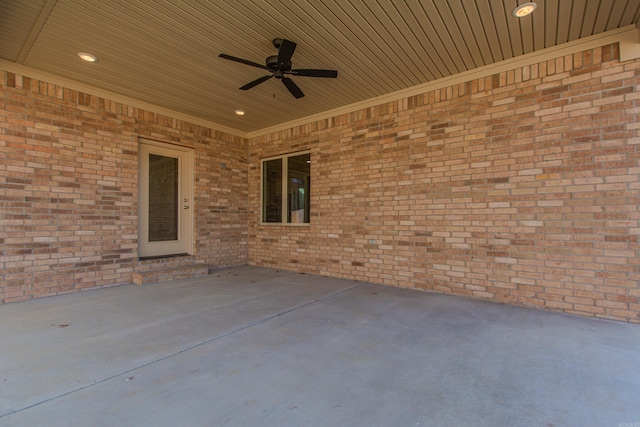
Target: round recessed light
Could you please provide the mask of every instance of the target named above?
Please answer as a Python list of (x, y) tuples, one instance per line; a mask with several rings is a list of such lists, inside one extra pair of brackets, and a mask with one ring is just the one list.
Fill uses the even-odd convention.
[(98, 58), (95, 55), (88, 53), (81, 52), (77, 54), (81, 59), (87, 62), (97, 62)]
[(533, 2), (528, 2), (520, 5), (513, 10), (513, 16), (520, 18), (527, 16), (533, 12), (537, 7), (537, 4)]
[(235, 114), (239, 116), (243, 116), (245, 115), (245, 111), (243, 110), (237, 109), (239, 110), (235, 110)]

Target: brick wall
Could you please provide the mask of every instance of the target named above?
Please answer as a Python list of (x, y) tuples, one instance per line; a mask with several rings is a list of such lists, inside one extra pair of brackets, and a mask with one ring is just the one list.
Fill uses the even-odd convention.
[[(374, 107), (251, 139), (249, 143), (249, 262), (253, 264), (565, 311), (569, 313), (640, 322), (640, 61), (618, 62), (618, 44), (566, 56)], [(260, 226), (260, 158), (303, 150), (311, 149), (311, 223), (310, 227)]]
[[(131, 281), (137, 262), (137, 136), (195, 148), (195, 251), (192, 259), (215, 267), (246, 264), (255, 264), (526, 305), (621, 320), (640, 322), (640, 129), (640, 61), (618, 62), (617, 45), (610, 45), (301, 126), (250, 140), (247, 176), (247, 140), (112, 101), (5, 72), (0, 73), (0, 302), (7, 302)], [(260, 226), (260, 158), (304, 150), (312, 150), (311, 226), (307, 227)]]
[(206, 263), (213, 267), (243, 265), (247, 259), (247, 143), (244, 139), (112, 101), (0, 70), (0, 303), (127, 282), (131, 281), (133, 271), (137, 266), (137, 233), (138, 137), (179, 144), (195, 149), (195, 251), (188, 261)]

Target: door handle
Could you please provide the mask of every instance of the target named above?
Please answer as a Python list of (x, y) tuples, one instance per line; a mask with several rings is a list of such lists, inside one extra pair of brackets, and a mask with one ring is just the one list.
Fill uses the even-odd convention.
[(184, 209), (189, 209), (189, 206), (188, 205), (184, 205), (183, 208)]

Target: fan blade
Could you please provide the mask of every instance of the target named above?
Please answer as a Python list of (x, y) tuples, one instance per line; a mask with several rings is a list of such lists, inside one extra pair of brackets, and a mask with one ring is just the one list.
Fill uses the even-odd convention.
[(269, 76), (264, 76), (249, 83), (241, 87), (240, 86), (240, 90), (247, 90), (252, 88), (272, 78), (274, 76), (272, 75), (267, 75)]
[(287, 66), (290, 62), (292, 56), (296, 48), (297, 44), (286, 39), (282, 39), (281, 45), (280, 45), (278, 53), (278, 63)]
[(337, 71), (333, 70), (309, 69), (297, 69), (292, 71), (291, 69), (290, 74), (298, 76), (318, 77), (329, 78), (337, 78)]
[(225, 59), (241, 63), (243, 64), (252, 66), (266, 70), (268, 70), (268, 68), (264, 65), (259, 64), (254, 62), (239, 58), (224, 54), (220, 54), (219, 57)]
[(304, 97), (304, 94), (298, 86), (290, 79), (286, 77), (285, 77), (281, 80), (293, 96), (297, 99)]

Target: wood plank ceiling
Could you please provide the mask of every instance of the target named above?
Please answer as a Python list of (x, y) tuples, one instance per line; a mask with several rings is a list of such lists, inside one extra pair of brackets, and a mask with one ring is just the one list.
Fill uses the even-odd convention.
[[(0, 59), (99, 88), (245, 132), (251, 132), (337, 108), (592, 35), (638, 23), (640, 15), (640, 0), (537, 0), (537, 11), (521, 20), (512, 16), (513, 9), (524, 1), (512, 0), (202, 0), (0, 0)], [(321, 68), (338, 70), (338, 79), (292, 77), (307, 96), (296, 100), (279, 81), (272, 79), (247, 91), (239, 91), (239, 87), (268, 73), (263, 70), (219, 58), (217, 54), (224, 53), (262, 64), (267, 56), (277, 54), (271, 40), (278, 36), (298, 43), (293, 59), (293, 68)], [(84, 63), (77, 58), (77, 52), (90, 52), (100, 59), (94, 64)], [(233, 114), (237, 108), (248, 113), (243, 118)]]

